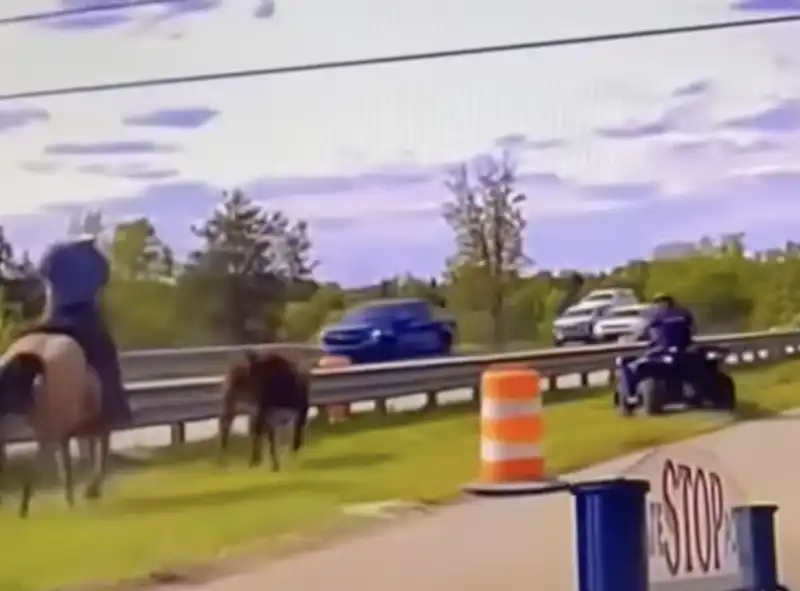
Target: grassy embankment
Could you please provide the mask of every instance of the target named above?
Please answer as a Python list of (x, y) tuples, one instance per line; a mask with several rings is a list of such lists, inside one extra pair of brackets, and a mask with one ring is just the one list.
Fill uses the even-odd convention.
[[(91, 580), (110, 580), (149, 572), (171, 565), (199, 562), (245, 549), (276, 550), (300, 536), (312, 537), (343, 526), (342, 504), (390, 499), (445, 501), (458, 493), (460, 485), (474, 477), (476, 467), (477, 423), (474, 408), (460, 407), (419, 414), (405, 413), (386, 417), (362, 416), (340, 425), (315, 427), (301, 457), (279, 474), (244, 467), (244, 452), (225, 470), (215, 464), (213, 444), (206, 442), (158, 453), (146, 466), (117, 474), (110, 484), (108, 498), (99, 506), (67, 510), (58, 495), (36, 498), (31, 519), (22, 522), (11, 511), (17, 499), (6, 493), (5, 511), (0, 514), (0, 526), (5, 542), (0, 558), (0, 588), (4, 591), (40, 591)], [(562, 473), (642, 447), (673, 441), (718, 428), (731, 421), (758, 417), (800, 406), (800, 361), (737, 373), (742, 410), (733, 418), (710, 413), (684, 413), (665, 418), (625, 420), (612, 411), (608, 396), (554, 393), (547, 409), (547, 452), (552, 471)]]

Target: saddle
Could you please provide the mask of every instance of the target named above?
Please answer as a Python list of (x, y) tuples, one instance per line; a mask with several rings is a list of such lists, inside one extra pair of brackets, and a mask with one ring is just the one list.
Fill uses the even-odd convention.
[(93, 342), (88, 330), (79, 326), (56, 322), (46, 322), (23, 331), (20, 336), (35, 334), (44, 334), (65, 336), (76, 342), (83, 351), (89, 365), (95, 369), (96, 346)]
[(75, 341), (84, 353), (87, 363), (94, 371), (100, 383), (103, 412), (107, 419), (114, 423), (125, 423), (131, 419), (131, 411), (124, 389), (116, 345), (104, 326), (95, 322), (85, 324), (54, 319), (28, 329), (24, 334), (46, 334), (66, 336)]

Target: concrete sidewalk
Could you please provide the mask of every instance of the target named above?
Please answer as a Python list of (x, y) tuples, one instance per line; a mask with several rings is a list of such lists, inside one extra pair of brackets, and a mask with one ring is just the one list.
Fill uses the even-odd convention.
[[(479, 500), (449, 507), (428, 515), (410, 517), (377, 532), (331, 546), (266, 564), (260, 569), (200, 585), (169, 587), (177, 591), (262, 591), (266, 589), (301, 589), (305, 591), (329, 591), (337, 588), (352, 591), (409, 591), (440, 591), (447, 588), (462, 591), (485, 591), (499, 587), (507, 591), (528, 591), (533, 588), (574, 589), (571, 498), (567, 493), (549, 496), (495, 500)], [(800, 414), (795, 413), (768, 420), (747, 423), (679, 445), (701, 446), (725, 463), (730, 475), (745, 489), (748, 501), (779, 504), (779, 547), (783, 582), (791, 588), (800, 586), (800, 561), (796, 560), (800, 547)], [(615, 476), (629, 468), (643, 455), (639, 454), (587, 469), (570, 477), (582, 479)]]

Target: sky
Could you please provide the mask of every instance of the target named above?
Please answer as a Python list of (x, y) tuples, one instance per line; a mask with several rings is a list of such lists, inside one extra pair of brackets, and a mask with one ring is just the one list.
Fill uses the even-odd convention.
[[(227, 80), (28, 100), (0, 100), (0, 177), (9, 196), (0, 200), (0, 222), (15, 245), (38, 253), (50, 240), (65, 233), (71, 215), (100, 207), (111, 223), (145, 215), (180, 253), (195, 247), (188, 227), (211, 214), (223, 190), (238, 187), (263, 206), (309, 221), (321, 278), (357, 285), (397, 274), (438, 275), (453, 247), (453, 236), (442, 220), (442, 205), (451, 198), (443, 181), (453, 166), (506, 150), (516, 162), (528, 225), (525, 243), (538, 268), (606, 268), (650, 253), (657, 244), (745, 230), (752, 248), (770, 247), (797, 236), (800, 217), (800, 23), (766, 27), (390, 65)], [(0, 6), (0, 54), (20, 57), (0, 62), (0, 95), (67, 86), (248, 69), (670, 26), (800, 13), (800, 0), (605, 0), (491, 0), (192, 0), (34, 22), (3, 22), (21, 14), (97, 5), (98, 0), (4, 0)]]

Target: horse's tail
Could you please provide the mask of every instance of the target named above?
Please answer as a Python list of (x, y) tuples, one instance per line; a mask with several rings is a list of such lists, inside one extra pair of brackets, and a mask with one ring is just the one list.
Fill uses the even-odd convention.
[(46, 366), (44, 359), (38, 354), (31, 352), (19, 352), (7, 359), (0, 370), (0, 398), (5, 406), (14, 412), (28, 413), (33, 405), (33, 391), (37, 378), (45, 376)]

